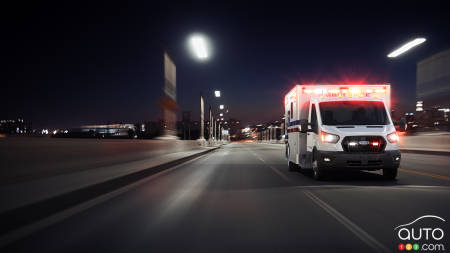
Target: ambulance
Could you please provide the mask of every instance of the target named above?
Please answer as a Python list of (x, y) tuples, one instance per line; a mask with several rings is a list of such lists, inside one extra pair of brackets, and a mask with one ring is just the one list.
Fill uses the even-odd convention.
[(321, 180), (330, 172), (341, 172), (351, 170), (366, 170), (370, 171), (381, 170), (384, 177), (391, 180), (396, 179), (401, 158), (398, 145), (399, 139), (390, 116), (390, 100), (391, 90), (389, 84), (373, 84), (349, 85), (344, 84), (340, 85), (297, 85), (287, 93), (284, 100), (285, 110), (285, 154), (288, 161), (289, 170), (295, 170), (312, 169), (315, 180)]

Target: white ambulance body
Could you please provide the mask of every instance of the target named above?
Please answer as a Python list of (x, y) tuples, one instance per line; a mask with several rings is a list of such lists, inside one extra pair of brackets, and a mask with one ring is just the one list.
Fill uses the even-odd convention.
[(299, 169), (313, 169), (315, 179), (321, 179), (327, 171), (340, 171), (353, 169), (360, 170), (382, 170), (384, 177), (395, 180), (401, 157), (398, 147), (398, 137), (390, 115), (390, 84), (344, 85), (297, 85), (285, 96), (286, 156), (290, 170)]

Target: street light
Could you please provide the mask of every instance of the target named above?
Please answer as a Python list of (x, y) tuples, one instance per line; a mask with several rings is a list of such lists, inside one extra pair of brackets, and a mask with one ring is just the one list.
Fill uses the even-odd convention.
[(225, 109), (224, 108), (224, 105), (220, 105), (219, 108), (221, 110)]
[(208, 59), (210, 54), (209, 51), (208, 41), (206, 37), (202, 35), (198, 34), (194, 34), (196, 35), (192, 35), (189, 39), (189, 45), (192, 52), (194, 56), (200, 60), (204, 60)]
[(386, 56), (390, 58), (394, 58), (406, 52), (414, 47), (415, 47), (425, 42), (427, 40), (424, 38), (417, 38), (413, 40), (408, 42), (400, 47), (389, 54)]
[(216, 90), (215, 93), (215, 97), (221, 97), (221, 92), (218, 90)]

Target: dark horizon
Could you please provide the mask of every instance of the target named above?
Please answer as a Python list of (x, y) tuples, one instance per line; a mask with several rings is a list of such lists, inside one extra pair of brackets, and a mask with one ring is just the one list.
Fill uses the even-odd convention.
[[(444, 1), (438, 1), (432, 6), (414, 3), (409, 5), (378, 3), (374, 5), (347, 3), (315, 5), (293, 4), (268, 5), (247, 3), (228, 3), (210, 4), (199, 2), (188, 5), (184, 3), (157, 3), (137, 5), (127, 5), (120, 3), (90, 4), (47, 3), (22, 6), (12, 3), (6, 8), (8, 15), (2, 23), (4, 37), (3, 41), (4, 87), (1, 94), (0, 119), (22, 118), (33, 123), (34, 128), (73, 127), (85, 124), (125, 121), (132, 123), (159, 119), (160, 112), (156, 105), (163, 85), (163, 51), (168, 51), (177, 66), (177, 102), (180, 106), (179, 115), (186, 110), (192, 111), (192, 120), (199, 119), (199, 93), (208, 94), (206, 103), (214, 101), (213, 90), (222, 90), (221, 103), (229, 106), (231, 118), (240, 119), (244, 124), (265, 122), (279, 119), (283, 113), (282, 102), (283, 96), (294, 84), (308, 82), (341, 83), (346, 81), (391, 82), (393, 95), (393, 108), (400, 112), (413, 111), (415, 106), (415, 74), (417, 62), (450, 47), (448, 10)], [(186, 49), (186, 39), (194, 32), (201, 32), (211, 39), (213, 54), (209, 62), (196, 62)], [(418, 36), (427, 38), (427, 42), (399, 58), (389, 59), (385, 56), (403, 43)]]

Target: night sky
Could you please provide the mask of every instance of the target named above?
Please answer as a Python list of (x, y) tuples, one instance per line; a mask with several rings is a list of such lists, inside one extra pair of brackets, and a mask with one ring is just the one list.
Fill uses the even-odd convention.
[[(156, 105), (163, 85), (163, 51), (167, 50), (177, 66), (177, 94), (180, 111), (190, 110), (194, 121), (199, 119), (199, 94), (203, 91), (208, 102), (220, 103), (212, 96), (215, 89), (222, 90), (221, 102), (230, 108), (230, 116), (246, 123), (258, 123), (281, 118), (283, 95), (296, 83), (361, 81), (372, 82), (388, 82), (392, 83), (394, 108), (401, 112), (412, 111), (415, 105), (416, 62), (450, 47), (450, 10), (444, 6), (444, 1), (407, 1), (395, 4), (378, 1), (334, 4), (318, 1), (315, 7), (297, 1), (291, 4), (278, 1), (245, 3), (225, 1), (219, 4), (204, 2), (164, 2), (159, 4), (150, 0), (145, 4), (113, 3), (109, 1), (102, 3), (71, 1), (36, 3), (17, 2), (12, 5), (2, 5), (2, 82), (0, 96), (0, 119), (24, 118), (33, 123), (33, 127), (72, 127), (84, 124), (118, 122), (139, 122), (160, 119), (160, 112)], [(213, 47), (212, 58), (206, 62), (199, 62), (192, 58), (186, 47), (186, 41), (189, 35), (198, 32), (209, 36)], [(418, 36), (427, 38), (427, 42), (401, 57), (389, 60), (385, 55), (402, 44)]]

